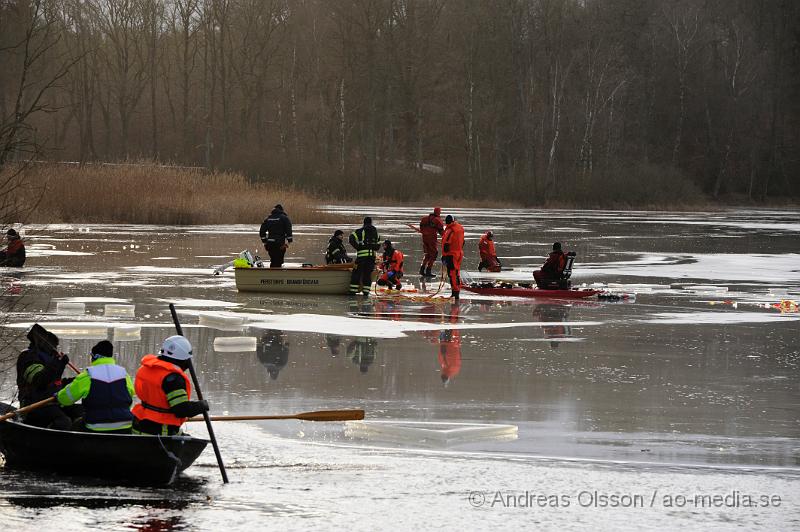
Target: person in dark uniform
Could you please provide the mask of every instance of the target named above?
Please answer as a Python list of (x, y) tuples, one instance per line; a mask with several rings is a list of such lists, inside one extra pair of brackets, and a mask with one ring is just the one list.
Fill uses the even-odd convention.
[(257, 355), (258, 359), (266, 368), (270, 378), (274, 380), (278, 378), (279, 372), (288, 364), (289, 350), (289, 345), (285, 341), (285, 336), (282, 330), (278, 330), (268, 329), (262, 336), (260, 345), (258, 346)]
[[(59, 337), (35, 323), (26, 336), (30, 342), (28, 348), (20, 353), (16, 361), (17, 381), (20, 403), (23, 407), (45, 399), (51, 398), (73, 379), (61, 378), (69, 360), (68, 356), (58, 351)], [(73, 423), (72, 417), (79, 417), (82, 408), (78, 407), (62, 408), (55, 403), (31, 411), (23, 418), (26, 424), (60, 430), (70, 430)]]
[(333, 236), (329, 240), (328, 246), (325, 257), (326, 264), (350, 263), (352, 260), (348, 255), (345, 247), (343, 243), (343, 231), (339, 230), (336, 230)]
[(362, 227), (354, 231), (349, 238), (349, 242), (352, 247), (356, 249), (356, 267), (353, 271), (350, 284), (349, 293), (354, 296), (360, 290), (364, 295), (368, 295), (371, 287), (371, 275), (375, 268), (376, 257), (376, 253), (380, 248), (380, 238), (377, 229), (373, 226), (371, 217), (365, 217)]
[(281, 204), (277, 204), (262, 224), (260, 228), (259, 235), (271, 260), (270, 267), (280, 268), (283, 264), (286, 251), (292, 241), (292, 224)]

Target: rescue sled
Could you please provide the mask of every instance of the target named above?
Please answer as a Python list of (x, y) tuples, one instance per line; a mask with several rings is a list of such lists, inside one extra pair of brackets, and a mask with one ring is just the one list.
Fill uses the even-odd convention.
[(497, 287), (463, 286), (462, 290), (481, 295), (497, 296), (539, 298), (566, 299), (582, 299), (594, 296), (600, 294), (602, 290), (588, 289), (547, 289), (519, 287), (503, 288), (505, 287)]

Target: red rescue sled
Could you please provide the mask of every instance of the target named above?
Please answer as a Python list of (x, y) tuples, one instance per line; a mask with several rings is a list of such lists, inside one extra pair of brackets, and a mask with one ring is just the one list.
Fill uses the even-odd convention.
[(591, 297), (601, 293), (601, 290), (589, 289), (569, 289), (561, 290), (557, 289), (551, 290), (547, 289), (516, 287), (511, 288), (491, 287), (471, 287), (463, 286), (462, 290), (482, 295), (499, 296), (563, 299), (581, 299)]

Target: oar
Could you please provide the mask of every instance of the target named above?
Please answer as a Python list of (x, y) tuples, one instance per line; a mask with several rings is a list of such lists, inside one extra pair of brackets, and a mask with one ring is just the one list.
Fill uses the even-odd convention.
[[(365, 414), (364, 410), (327, 410), (323, 411), (304, 412), (296, 414), (282, 415), (256, 415), (234, 416), (217, 416), (211, 417), (211, 421), (242, 421), (265, 420), (274, 420), (295, 419), (307, 421), (319, 421), (324, 422), (339, 421), (360, 420), (364, 419)], [(203, 421), (201, 417), (188, 418), (187, 421)]]
[[(218, 445), (213, 430), (208, 412), (206, 411), (202, 416), (206, 424), (209, 435), (216, 457), (224, 484), (229, 482)], [(191, 358), (188, 358), (188, 367), (198, 399), (201, 400), (203, 399), (198, 380), (195, 373)], [(179, 335), (183, 336), (182, 328), (178, 319), (174, 304), (170, 303), (169, 306), (176, 330)]]
[(4, 421), (11, 418), (28, 412), (39, 408), (47, 405), (56, 401), (56, 397), (51, 397), (46, 399), (45, 399), (20, 408), (6, 414), (0, 416), (0, 422)]

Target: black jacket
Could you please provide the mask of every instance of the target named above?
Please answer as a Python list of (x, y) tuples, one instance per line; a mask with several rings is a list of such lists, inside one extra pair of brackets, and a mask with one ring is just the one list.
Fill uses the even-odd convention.
[(264, 244), (272, 243), (283, 244), (286, 242), (292, 243), (292, 224), (287, 214), (283, 210), (273, 209), (269, 217), (265, 219), (260, 228), (259, 234), (261, 239)]
[(325, 258), (327, 264), (336, 263), (343, 263), (352, 262), (348, 255), (342, 240), (333, 235), (329, 241), (326, 253)]
[(67, 381), (62, 382), (61, 378), (68, 361), (67, 355), (59, 358), (40, 348), (32, 345), (19, 355), (16, 363), (17, 377), (17, 383), (19, 390), (19, 398), (21, 406), (25, 406), (34, 402), (51, 397), (62, 388)]
[(380, 239), (377, 229), (372, 225), (365, 225), (352, 233), (349, 238), (349, 243), (357, 252), (357, 259), (375, 258), (375, 252), (379, 250), (381, 245), (379, 241)]

